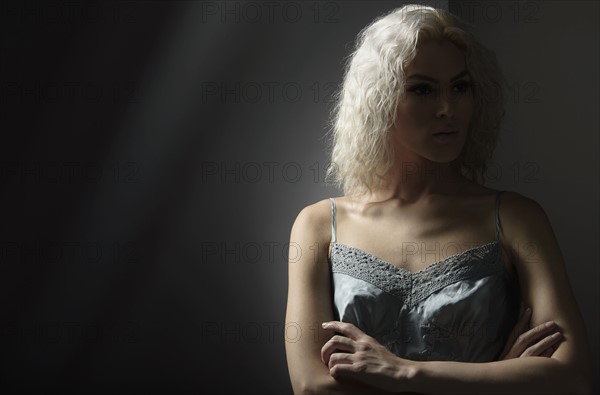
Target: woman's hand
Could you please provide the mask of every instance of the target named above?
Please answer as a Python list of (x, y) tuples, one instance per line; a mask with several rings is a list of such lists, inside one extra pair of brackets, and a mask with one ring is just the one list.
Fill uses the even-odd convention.
[(394, 354), (376, 340), (363, 332), (352, 324), (338, 321), (331, 321), (323, 324), (323, 329), (332, 330), (342, 335), (335, 335), (322, 347), (321, 352), (322, 361), (329, 367), (330, 375), (336, 379), (348, 379), (358, 381), (373, 387), (393, 392), (407, 391), (408, 380), (411, 375), (411, 361), (400, 358)]
[(563, 338), (558, 327), (553, 321), (549, 321), (530, 329), (531, 308), (527, 308), (511, 332), (503, 351), (498, 360), (504, 360), (521, 357), (530, 356), (535, 356), (550, 357), (555, 350), (554, 346)]

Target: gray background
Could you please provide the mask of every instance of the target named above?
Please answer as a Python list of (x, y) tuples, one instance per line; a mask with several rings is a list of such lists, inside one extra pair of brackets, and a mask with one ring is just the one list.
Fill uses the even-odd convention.
[[(406, 3), (401, 1), (179, 2), (31, 2), (1, 2), (0, 93), (3, 128), (1, 152), (0, 301), (2, 387), (23, 392), (292, 393), (285, 358), (283, 330), (287, 289), (287, 246), (292, 223), (302, 207), (341, 192), (322, 184), (328, 159), (323, 138), (334, 87), (341, 82), (343, 61), (359, 31), (380, 14)], [(598, 115), (598, 2), (589, 1), (439, 1), (426, 3), (453, 11), (468, 21), (482, 41), (495, 50), (511, 88), (505, 123), (486, 186), (517, 191), (538, 201), (549, 215), (564, 256), (570, 280), (585, 319), (594, 358), (595, 387), (598, 391)]]

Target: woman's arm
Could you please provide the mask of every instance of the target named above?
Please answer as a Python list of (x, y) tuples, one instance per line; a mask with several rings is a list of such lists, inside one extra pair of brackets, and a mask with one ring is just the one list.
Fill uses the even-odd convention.
[(337, 382), (329, 373), (329, 368), (321, 361), (321, 349), (334, 333), (322, 329), (321, 322), (333, 320), (333, 312), (328, 259), (329, 241), (331, 237), (331, 213), (328, 199), (309, 206), (302, 210), (297, 217), (291, 231), (289, 253), (289, 270), (288, 293), (285, 326), (285, 346), (289, 373), (294, 394), (365, 394), (385, 394), (386, 392), (358, 383), (347, 383)]
[[(532, 325), (537, 325), (543, 322), (553, 320), (561, 330), (563, 339), (550, 358), (533, 356), (486, 363), (472, 363), (437, 361), (417, 362), (397, 358), (398, 372), (410, 371), (415, 373), (408, 376), (399, 374), (398, 391), (409, 390), (430, 394), (472, 394), (491, 393), (564, 394), (568, 393), (587, 394), (591, 392), (591, 366), (584, 324), (568, 280), (561, 252), (549, 221), (542, 207), (534, 201), (511, 192), (503, 200), (501, 220), (504, 244), (508, 246), (516, 266), (525, 304), (533, 308)], [(358, 370), (350, 365), (330, 365), (330, 369), (337, 377), (365, 382), (372, 380), (371, 372)]]
[(570, 365), (554, 358), (540, 357), (526, 357), (487, 363), (469, 363), (438, 361), (416, 362), (416, 373), (409, 387), (427, 394), (556, 394), (591, 394), (590, 385), (581, 373), (577, 371)]

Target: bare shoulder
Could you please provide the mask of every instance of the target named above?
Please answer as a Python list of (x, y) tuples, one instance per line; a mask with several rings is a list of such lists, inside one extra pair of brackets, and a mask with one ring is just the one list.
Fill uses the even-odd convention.
[(514, 191), (507, 191), (509, 190), (503, 192), (501, 198), (504, 205), (514, 210), (525, 209), (530, 209), (534, 208), (541, 209), (540, 204), (535, 200), (531, 198)]
[(548, 217), (544, 209), (536, 200), (513, 191), (506, 191), (502, 194), (499, 214), (504, 236), (510, 239), (523, 236), (547, 229), (550, 225)]
[[(559, 244), (549, 218), (541, 204), (533, 199), (515, 192), (506, 192), (502, 199), (501, 207), (499, 211), (501, 235), (515, 266), (519, 272), (522, 281), (532, 284), (535, 279), (549, 276), (550, 271), (555, 278), (566, 277), (565, 266)], [(529, 285), (521, 284), (524, 288)]]
[(302, 209), (297, 216), (293, 225), (291, 239), (296, 242), (312, 244), (316, 242), (320, 246), (325, 246), (331, 238), (331, 224), (332, 216), (330, 199), (323, 199), (307, 206)]

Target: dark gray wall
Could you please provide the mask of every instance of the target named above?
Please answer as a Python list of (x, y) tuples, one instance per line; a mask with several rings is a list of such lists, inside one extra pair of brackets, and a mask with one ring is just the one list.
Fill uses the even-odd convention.
[[(327, 159), (323, 137), (334, 86), (341, 81), (343, 60), (358, 32), (378, 15), (406, 3), (401, 1), (271, 2), (115, 2), (0, 2), (2, 130), (1, 154), (0, 301), (2, 387), (23, 392), (168, 392), (273, 393), (291, 393), (284, 351), (283, 332), (287, 285), (287, 246), (292, 222), (303, 206), (341, 192), (322, 185)], [(525, 86), (509, 109), (509, 117), (496, 158), (504, 173), (490, 186), (515, 190), (538, 200), (550, 214), (590, 331), (597, 332), (596, 300), (597, 220), (597, 116), (597, 51), (591, 33), (598, 32), (581, 20), (599, 15), (593, 5), (587, 10), (561, 4), (542, 7), (541, 21), (535, 25), (477, 22), (481, 36), (496, 48), (503, 67)], [(561, 47), (550, 53), (550, 46), (522, 44), (555, 35)], [(526, 103), (531, 81), (541, 88), (538, 103)], [(573, 26), (556, 23), (556, 15), (573, 14)], [(446, 0), (427, 3), (448, 9)], [(567, 137), (570, 149), (559, 151)], [(532, 177), (529, 162), (538, 164)], [(589, 41), (578, 51), (579, 40)]]

